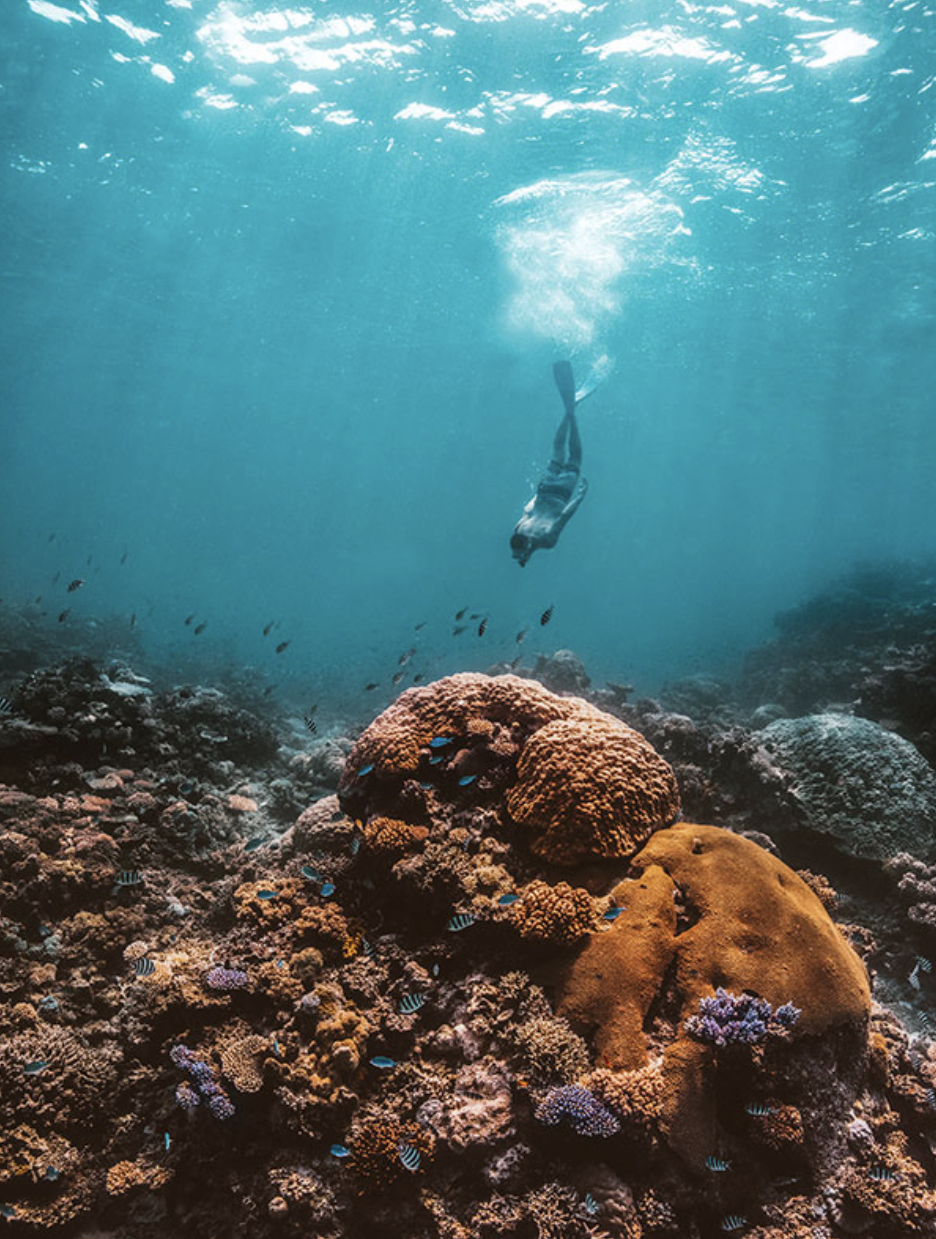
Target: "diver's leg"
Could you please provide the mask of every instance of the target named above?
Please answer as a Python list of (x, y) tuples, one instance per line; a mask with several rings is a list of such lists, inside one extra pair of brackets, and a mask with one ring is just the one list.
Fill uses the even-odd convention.
[(582, 459), (582, 448), (577, 420), (573, 412), (565, 419), (569, 424), (569, 443), (568, 464), (572, 466), (577, 470), (580, 468)]
[(552, 462), (563, 466), (566, 462), (566, 441), (569, 434), (570, 419), (574, 424), (574, 415), (572, 418), (568, 415), (562, 419), (557, 430), (554, 440), (552, 452)]

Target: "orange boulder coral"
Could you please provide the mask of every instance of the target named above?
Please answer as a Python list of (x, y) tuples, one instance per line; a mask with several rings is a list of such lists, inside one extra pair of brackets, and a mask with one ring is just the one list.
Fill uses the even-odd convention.
[(503, 813), (506, 823), (525, 827), (532, 852), (553, 863), (571, 864), (590, 857), (623, 857), (632, 854), (652, 832), (673, 822), (679, 814), (678, 794), (674, 772), (641, 735), (581, 699), (558, 697), (536, 682), (512, 676), (492, 677), (465, 672), (406, 692), (368, 727), (352, 749), (338, 792), (346, 808), (366, 820), (376, 816), (428, 817), (425, 797), (414, 795), (408, 780), (417, 773), (444, 797), (503, 791)]
[[(601, 1065), (628, 1072), (647, 1064), (650, 1051), (663, 1052), (664, 1124), (683, 1152), (705, 1156), (705, 1142), (714, 1130), (710, 1051), (687, 1036), (684, 1022), (717, 987), (760, 995), (776, 1007), (791, 1001), (802, 1012), (794, 1033), (819, 1035), (838, 1029), (835, 1043), (844, 1072), (849, 1058), (861, 1058), (871, 1000), (865, 969), (810, 888), (787, 866), (753, 843), (720, 828), (683, 823), (655, 834), (632, 862), (639, 875), (619, 883), (612, 895), (625, 909), (608, 932), (592, 936), (567, 969), (560, 984), (559, 1010), (575, 1026), (591, 1029)], [(661, 1028), (649, 1032), (652, 1011), (671, 1011), (669, 1032)]]

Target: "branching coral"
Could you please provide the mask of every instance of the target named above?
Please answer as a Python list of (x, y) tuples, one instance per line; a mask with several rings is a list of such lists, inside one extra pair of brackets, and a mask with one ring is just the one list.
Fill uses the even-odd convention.
[(616, 1134), (620, 1131), (620, 1122), (602, 1102), (586, 1088), (579, 1085), (562, 1085), (550, 1090), (536, 1107), (535, 1116), (539, 1122), (552, 1126), (565, 1124), (579, 1136), (607, 1138)]
[(773, 1010), (769, 1002), (750, 994), (736, 995), (719, 986), (714, 996), (700, 998), (698, 1012), (686, 1019), (685, 1030), (691, 1038), (716, 1048), (723, 1048), (730, 1045), (754, 1045), (765, 1040), (770, 1036), (779, 1036), (793, 1028), (801, 1012), (791, 1003), (786, 1003)]

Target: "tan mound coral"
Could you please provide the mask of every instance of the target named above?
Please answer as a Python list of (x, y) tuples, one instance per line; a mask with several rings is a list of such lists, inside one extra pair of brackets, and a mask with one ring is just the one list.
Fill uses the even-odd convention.
[(581, 888), (574, 888), (564, 881), (554, 885), (534, 879), (522, 892), (519, 899), (510, 909), (510, 920), (524, 939), (563, 944), (575, 942), (595, 927), (596, 917), (593, 903), (587, 891)]
[(551, 863), (570, 864), (591, 856), (618, 857), (631, 855), (652, 832), (676, 820), (679, 807), (676, 779), (670, 767), (639, 734), (581, 699), (558, 697), (533, 680), (464, 673), (407, 691), (366, 729), (351, 751), (338, 792), (345, 809), (366, 820), (392, 813), (424, 822), (428, 814), (425, 799), (412, 794), (416, 784), (399, 783), (418, 772), (444, 795), (447, 785), (454, 795), (469, 787), (485, 794), (501, 789), (508, 821), (526, 828), (531, 850)]
[(832, 1028), (850, 1029), (852, 1057), (864, 1044), (871, 1000), (865, 969), (828, 916), (819, 899), (791, 869), (752, 842), (715, 827), (683, 823), (655, 834), (633, 862), (639, 876), (624, 880), (612, 893), (624, 910), (607, 933), (592, 937), (565, 971), (560, 987), (558, 1009), (574, 1026), (591, 1030), (600, 1065), (629, 1072), (646, 1065), (652, 1045), (647, 1029), (650, 1013), (666, 999), (666, 1009), (672, 1012), (669, 1035), (657, 1034), (663, 1044), (664, 1126), (699, 1144), (714, 1122), (709, 1048), (687, 1038), (684, 1022), (717, 987), (760, 995), (776, 1007), (792, 1001), (801, 1011), (795, 1034), (821, 1034)]
[(673, 770), (638, 733), (596, 710), (593, 717), (578, 717), (549, 723), (532, 735), (522, 751), (517, 770), (517, 783), (507, 791), (506, 802), (511, 818), (531, 831), (530, 847), (537, 855), (556, 863), (574, 863), (590, 856), (623, 857), (632, 854), (655, 830), (674, 822), (680, 808)]

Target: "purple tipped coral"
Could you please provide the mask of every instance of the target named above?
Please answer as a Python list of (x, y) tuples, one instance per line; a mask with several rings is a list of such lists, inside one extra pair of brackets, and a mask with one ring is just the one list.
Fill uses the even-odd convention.
[(774, 1011), (768, 1001), (746, 993), (737, 995), (719, 986), (714, 996), (700, 999), (698, 1013), (686, 1020), (686, 1031), (694, 1039), (717, 1048), (733, 1045), (753, 1045), (761, 1042), (771, 1035), (776, 1035), (793, 1028), (801, 1012), (791, 1003), (784, 1004)]
[(240, 969), (215, 966), (205, 975), (205, 983), (208, 988), (223, 991), (229, 991), (246, 987), (248, 983), (248, 974)]
[(566, 1122), (576, 1134), (588, 1137), (611, 1137), (620, 1131), (620, 1122), (590, 1091), (578, 1085), (564, 1085), (552, 1088), (534, 1112), (536, 1119), (544, 1124), (553, 1126)]
[(197, 1058), (194, 1052), (183, 1044), (178, 1044), (171, 1049), (170, 1057), (174, 1065), (188, 1073), (197, 1087), (197, 1091), (186, 1081), (177, 1086), (175, 1097), (177, 1103), (184, 1109), (193, 1110), (203, 1099), (214, 1117), (220, 1119), (228, 1119), (234, 1115), (235, 1107), (222, 1086), (218, 1083), (215, 1071), (208, 1062)]

